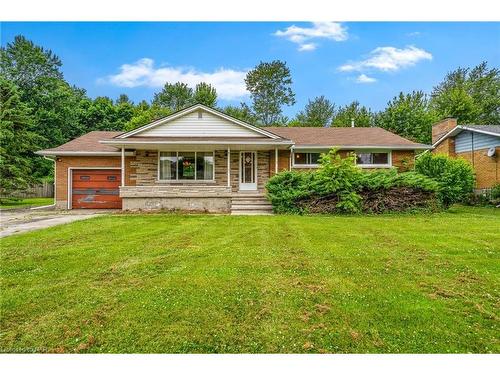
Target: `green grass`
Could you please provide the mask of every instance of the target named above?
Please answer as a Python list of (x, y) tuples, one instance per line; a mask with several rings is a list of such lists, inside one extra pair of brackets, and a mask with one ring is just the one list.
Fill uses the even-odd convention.
[(1, 305), (0, 350), (6, 352), (256, 352), (416, 353), (427, 352), (500, 352), (500, 328), (498, 311), (500, 306), (500, 210), (461, 207), (437, 214), (362, 216), (273, 216), (251, 217), (154, 214), (146, 215), (111, 215), (1, 239)]
[(5, 209), (23, 208), (40, 206), (51, 205), (55, 202), (53, 198), (27, 198), (23, 199), (1, 198), (0, 208)]

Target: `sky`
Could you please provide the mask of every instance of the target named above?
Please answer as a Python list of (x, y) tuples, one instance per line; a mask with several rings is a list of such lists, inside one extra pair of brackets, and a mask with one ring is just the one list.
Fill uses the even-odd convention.
[(296, 101), (294, 106), (285, 108), (284, 113), (290, 117), (303, 108), (309, 99), (323, 95), (338, 105), (345, 105), (355, 100), (375, 111), (383, 109), (389, 100), (402, 91), (422, 90), (428, 93), (443, 79), (446, 73), (460, 67), (472, 67), (486, 60), (490, 67), (500, 68), (500, 23), (404, 22), (399, 23), (383, 22), (246, 22), (200, 22), (192, 23), (170, 22), (57, 22), (4, 23), (0, 25), (1, 46), (5, 45), (21, 34), (35, 43), (53, 51), (63, 62), (62, 70), (67, 81), (86, 90), (90, 97), (108, 96), (114, 99), (124, 92), (136, 102), (144, 99), (150, 101), (166, 82), (182, 81), (193, 87), (201, 80), (212, 84), (217, 88), (220, 106), (250, 101), (244, 82), (245, 73), (262, 61), (283, 60), (291, 70)]

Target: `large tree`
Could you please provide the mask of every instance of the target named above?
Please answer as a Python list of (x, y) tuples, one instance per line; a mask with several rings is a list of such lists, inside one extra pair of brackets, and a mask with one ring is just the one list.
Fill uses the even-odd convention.
[(194, 90), (193, 94), (192, 103), (198, 103), (214, 108), (217, 106), (217, 93), (215, 88), (211, 85), (202, 81), (201, 83), (197, 84)]
[(333, 118), (335, 111), (335, 105), (323, 96), (320, 96), (308, 101), (303, 111), (299, 112), (296, 117), (296, 121), (292, 122), (298, 126), (303, 126), (320, 127), (329, 126)]
[(447, 74), (444, 80), (434, 88), (432, 95), (431, 104), (440, 117), (445, 117), (450, 116), (458, 119), (458, 123), (465, 124), (500, 124), (500, 70), (497, 68), (488, 68), (487, 63), (484, 62), (473, 68), (459, 68)]
[(152, 104), (157, 107), (167, 108), (172, 111), (177, 111), (186, 107), (192, 104), (193, 96), (193, 91), (186, 83), (178, 82), (174, 84), (166, 83), (163, 88), (160, 92), (155, 94)]
[(271, 62), (262, 62), (253, 69), (247, 73), (245, 80), (247, 90), (249, 91), (252, 99), (253, 111), (259, 122), (266, 126), (282, 122), (282, 107), (285, 105), (291, 105), (295, 104), (295, 95), (292, 89), (292, 80), (290, 71), (285, 62), (276, 60)]
[(439, 118), (435, 112), (430, 107), (428, 97), (421, 91), (414, 91), (410, 94), (401, 93), (388, 102), (387, 107), (376, 116), (376, 125), (417, 142), (424, 143), (431, 143), (431, 130), (433, 123), (437, 122)]
[(229, 105), (221, 109), (221, 111), (231, 116), (251, 124), (255, 125), (259, 122), (252, 112), (248, 105), (241, 102), (239, 106)]
[(32, 170), (31, 159), (33, 151), (36, 147), (41, 138), (32, 131), (33, 119), (30, 114), (30, 109), (21, 101), (18, 89), (11, 83), (0, 75), (0, 183), (0, 196), (5, 195), (9, 195), (13, 191), (25, 189), (35, 180)]
[(374, 113), (368, 108), (364, 106), (360, 106), (360, 103), (357, 101), (353, 101), (353, 102), (345, 106), (340, 107), (335, 113), (332, 122), (332, 126), (339, 127), (346, 127), (351, 126), (353, 120), (356, 127), (368, 127), (374, 124)]

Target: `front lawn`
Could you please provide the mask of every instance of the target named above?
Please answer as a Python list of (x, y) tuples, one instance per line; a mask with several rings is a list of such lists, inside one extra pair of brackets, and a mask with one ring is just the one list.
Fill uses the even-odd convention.
[(54, 202), (54, 198), (28, 198), (20, 199), (6, 198), (2, 198), (0, 202), (0, 208), (3, 209), (24, 208), (41, 206), (52, 205)]
[(498, 313), (500, 305), (500, 209), (454, 208), (444, 214), (356, 216), (218, 216), (153, 214), (145, 215), (110, 215), (1, 239), (1, 305), (0, 350), (6, 352), (303, 352), (311, 353), (390, 352), (394, 353), (441, 352), (500, 352), (500, 326)]

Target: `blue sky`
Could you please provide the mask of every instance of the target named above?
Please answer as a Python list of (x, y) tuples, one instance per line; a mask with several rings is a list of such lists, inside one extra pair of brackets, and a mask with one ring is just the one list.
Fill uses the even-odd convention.
[(386, 22), (328, 23), (293, 22), (265, 23), (179, 23), (175, 22), (153, 23), (102, 22), (84, 23), (69, 22), (59, 23), (1, 23), (1, 46), (13, 40), (15, 35), (22, 34), (36, 43), (50, 49), (62, 59), (65, 78), (72, 84), (86, 89), (89, 96), (108, 96), (115, 98), (123, 92), (135, 101), (151, 99), (154, 92), (159, 91), (166, 80), (182, 80), (192, 85), (201, 80), (212, 82), (219, 91), (221, 105), (248, 101), (243, 82), (244, 73), (260, 62), (278, 59), (286, 61), (291, 70), (297, 102), (295, 106), (284, 110), (290, 117), (306, 104), (308, 99), (323, 94), (338, 105), (344, 105), (355, 99), (375, 110), (383, 109), (387, 102), (401, 91), (422, 90), (429, 93), (450, 69), (473, 66), (485, 60), (493, 67), (500, 67), (500, 23), (390, 23)]

